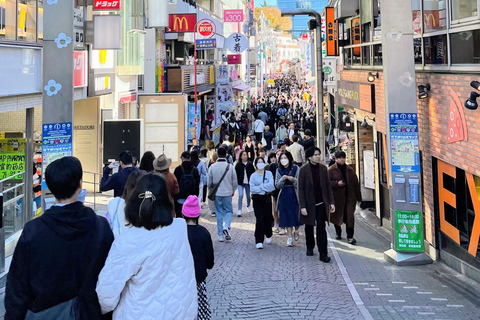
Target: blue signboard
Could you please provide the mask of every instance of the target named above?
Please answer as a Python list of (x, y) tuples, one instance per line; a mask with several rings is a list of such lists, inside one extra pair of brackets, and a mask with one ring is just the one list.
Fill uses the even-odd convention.
[(419, 142), (418, 129), (418, 118), (416, 113), (390, 113), (390, 135), (392, 172), (415, 173), (419, 173), (420, 171)]
[(65, 123), (61, 123), (43, 124), (43, 145), (64, 144), (72, 144), (72, 122), (67, 122)]
[(198, 39), (200, 40), (196, 40), (196, 49), (199, 50), (212, 49), (216, 49), (216, 39)]

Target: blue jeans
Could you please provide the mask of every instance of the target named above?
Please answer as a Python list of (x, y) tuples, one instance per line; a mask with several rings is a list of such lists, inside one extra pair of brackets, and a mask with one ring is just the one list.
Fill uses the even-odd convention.
[[(223, 235), (223, 229), (230, 229), (231, 219), (232, 214), (233, 210), (232, 205), (232, 196), (216, 196), (215, 201), (215, 211), (217, 220), (217, 224), (218, 236)], [(225, 225), (224, 227), (223, 220), (225, 217)]]
[(244, 191), (245, 190), (247, 202), (247, 206), (249, 207), (251, 203), (250, 188), (249, 184), (238, 185), (238, 191), (239, 195), (238, 200), (238, 210), (242, 210), (242, 206)]

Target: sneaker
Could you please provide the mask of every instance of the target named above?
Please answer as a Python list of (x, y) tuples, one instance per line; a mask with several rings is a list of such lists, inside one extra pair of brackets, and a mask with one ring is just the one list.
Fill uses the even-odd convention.
[(271, 244), (272, 242), (272, 237), (268, 238), (266, 238), (266, 244)]
[(314, 249), (307, 249), (306, 254), (308, 256), (313, 256), (314, 255), (313, 250)]
[(215, 212), (212, 212), (211, 215), (212, 217), (216, 217), (216, 216)]
[(279, 233), (279, 229), (278, 226), (276, 226), (273, 228), (273, 232), (278, 234)]
[(320, 256), (319, 260), (325, 263), (329, 263), (331, 260), (331, 258), (326, 254), (320, 254)]
[(279, 235), (283, 235), (286, 234), (286, 233), (285, 229), (281, 228), (279, 228)]
[(299, 231), (294, 231), (293, 234), (295, 242), (296, 241), (300, 240), (299, 239)]
[(347, 239), (347, 242), (352, 245), (355, 245), (356, 244), (356, 240), (353, 238), (349, 239)]
[(341, 235), (336, 235), (336, 240), (341, 240), (342, 239)]
[(263, 244), (261, 243), (257, 243), (256, 246), (257, 249), (263, 249)]
[(242, 215), (242, 210), (240, 210), (242, 209), (238, 210), (237, 215), (237, 217), (241, 217)]
[(248, 213), (252, 212), (251, 206), (247, 206), (247, 212), (250, 212)]
[(221, 236), (218, 236), (218, 241), (220, 242), (224, 242), (224, 238), (223, 235), (219, 235)]
[(288, 238), (287, 241), (287, 247), (292, 247), (293, 245), (293, 239), (292, 238)]
[(228, 230), (226, 228), (225, 230), (224, 228), (223, 233), (225, 236), (225, 240), (230, 241), (231, 239), (231, 237)]

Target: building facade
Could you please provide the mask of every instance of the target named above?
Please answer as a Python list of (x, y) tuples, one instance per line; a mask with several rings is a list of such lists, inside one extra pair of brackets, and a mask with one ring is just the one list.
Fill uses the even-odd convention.
[[(277, 5), (280, 10), (285, 9), (312, 9), (318, 11), (320, 14), (323, 10), (327, 4), (328, 0), (293, 0), (295, 1), (287, 0), (277, 0)], [(308, 33), (308, 27), (307, 23), (311, 18), (308, 16), (296, 16), (292, 18), (293, 25), (290, 31), (294, 37), (299, 37), (303, 33)]]

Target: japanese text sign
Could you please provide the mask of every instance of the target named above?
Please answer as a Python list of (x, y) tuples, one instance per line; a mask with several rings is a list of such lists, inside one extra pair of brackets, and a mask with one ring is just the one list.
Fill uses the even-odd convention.
[(335, 29), (334, 12), (334, 8), (332, 7), (326, 7), (326, 29), (327, 55), (330, 56), (335, 56), (336, 54), (336, 42)]
[(244, 13), (242, 9), (238, 9), (236, 10), (224, 10), (224, 22), (243, 22), (244, 18)]
[(196, 41), (196, 48), (197, 50), (214, 49), (216, 48), (216, 39), (199, 39), (197, 40)]
[(86, 51), (75, 51), (74, 54), (74, 87), (83, 87), (87, 86), (88, 82), (87, 65), (88, 67), (87, 60), (87, 56)]
[(241, 55), (239, 54), (231, 54), (233, 55), (228, 55), (227, 58), (228, 64), (241, 64)]
[(404, 173), (420, 172), (419, 138), (418, 135), (418, 118), (416, 113), (390, 113), (390, 137), (392, 157), (392, 172), (406, 172)]
[(120, 0), (94, 0), (94, 10), (103, 11), (116, 11), (120, 10)]
[(240, 53), (246, 50), (248, 46), (248, 41), (246, 37), (243, 34), (239, 33), (232, 33), (226, 40), (226, 48), (230, 51), (236, 53)]
[(72, 125), (70, 121), (66, 123), (62, 123), (44, 124), (43, 127), (43, 145), (62, 144), (72, 144)]
[[(13, 153), (15, 154), (8, 154), (10, 153), (5, 154), (1, 153), (0, 156), (0, 180), (2, 180), (12, 176), (18, 173), (25, 171), (25, 154)], [(19, 175), (11, 179), (14, 180), (22, 180), (24, 175)]]
[(399, 251), (422, 252), (424, 251), (423, 230), (423, 220), (422, 213), (418, 211), (407, 211), (395, 210), (395, 233), (396, 249)]

